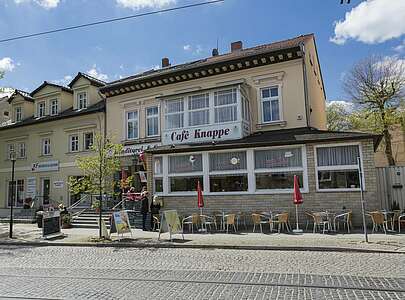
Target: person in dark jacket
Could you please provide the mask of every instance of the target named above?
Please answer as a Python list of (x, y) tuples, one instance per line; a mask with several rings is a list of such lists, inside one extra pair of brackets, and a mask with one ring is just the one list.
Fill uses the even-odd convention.
[(149, 210), (149, 198), (148, 200), (149, 193), (148, 191), (144, 191), (141, 195), (141, 207), (142, 219), (142, 223), (143, 231), (145, 231), (147, 230), (146, 225), (146, 221)]
[(158, 218), (159, 218), (159, 213), (161, 206), (159, 202), (158, 197), (157, 195), (154, 195), (150, 206), (151, 222), (151, 228), (153, 231), (154, 225), (154, 216)]

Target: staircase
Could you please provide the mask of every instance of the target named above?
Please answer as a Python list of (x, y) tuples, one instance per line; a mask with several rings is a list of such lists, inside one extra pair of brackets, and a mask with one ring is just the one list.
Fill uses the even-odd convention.
[[(82, 228), (97, 229), (98, 227), (99, 213), (94, 210), (90, 209), (88, 209), (79, 215), (73, 218), (71, 223), (73, 228)], [(105, 223), (107, 228), (109, 229), (110, 225), (109, 224), (109, 216), (111, 215), (111, 211), (103, 211), (102, 214), (102, 219), (103, 219)]]

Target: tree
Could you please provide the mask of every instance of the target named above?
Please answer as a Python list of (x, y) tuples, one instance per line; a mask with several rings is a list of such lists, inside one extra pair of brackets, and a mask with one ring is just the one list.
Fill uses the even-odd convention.
[(96, 134), (94, 138), (94, 142), (90, 149), (95, 152), (95, 155), (89, 156), (81, 156), (76, 159), (76, 163), (78, 168), (83, 171), (84, 178), (78, 179), (71, 177), (69, 180), (69, 189), (74, 194), (82, 193), (95, 194), (99, 195), (100, 203), (99, 201), (100, 207), (99, 220), (100, 224), (99, 237), (102, 238), (101, 224), (102, 208), (102, 198), (104, 194), (109, 194), (113, 193), (115, 184), (114, 180), (112, 180), (114, 173), (120, 169), (120, 161), (119, 157), (122, 152), (122, 145), (112, 143), (110, 139), (100, 134)]
[(333, 102), (328, 105), (326, 109), (327, 119), (327, 124), (328, 130), (335, 131), (347, 131), (352, 129), (352, 126), (349, 119), (349, 115), (350, 115), (348, 107), (344, 104), (339, 102)]
[(353, 102), (357, 104), (380, 123), (378, 130), (382, 133), (385, 145), (385, 152), (389, 165), (395, 165), (395, 161), (392, 153), (391, 136), (389, 131), (392, 121), (395, 117), (396, 110), (403, 99), (405, 90), (405, 61), (392, 57), (371, 56), (356, 64), (345, 77), (344, 82), (344, 88), (347, 94), (352, 98)]

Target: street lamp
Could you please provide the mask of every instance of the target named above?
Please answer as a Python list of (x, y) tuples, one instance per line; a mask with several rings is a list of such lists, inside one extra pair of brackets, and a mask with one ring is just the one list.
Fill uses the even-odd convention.
[(9, 238), (13, 238), (13, 208), (15, 200), (15, 169), (16, 155), (15, 151), (11, 151), (10, 154), (10, 159), (12, 163), (12, 181), (11, 196), (10, 215), (10, 223)]

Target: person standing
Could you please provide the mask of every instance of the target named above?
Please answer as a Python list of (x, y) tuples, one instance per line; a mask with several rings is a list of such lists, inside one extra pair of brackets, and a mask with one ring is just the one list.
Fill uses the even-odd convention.
[(149, 210), (149, 202), (148, 195), (149, 197), (149, 192), (145, 190), (141, 195), (141, 205), (142, 223), (142, 227), (143, 231), (145, 231), (147, 230), (146, 225), (146, 221)]
[(159, 217), (159, 213), (161, 206), (159, 202), (158, 197), (159, 196), (155, 195), (154, 194), (152, 202), (150, 206), (151, 224), (151, 228), (153, 231), (154, 225), (154, 217), (160, 218)]

